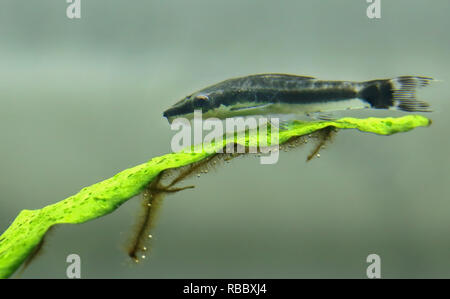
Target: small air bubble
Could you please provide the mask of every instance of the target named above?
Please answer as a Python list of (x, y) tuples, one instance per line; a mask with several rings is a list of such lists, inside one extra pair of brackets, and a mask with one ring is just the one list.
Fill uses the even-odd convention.
[(320, 158), (320, 154), (315, 155), (318, 157), (316, 158)]
[(150, 235), (149, 233), (148, 238), (151, 239), (152, 237), (151, 233)]
[(147, 257), (144, 255), (142, 255), (141, 258), (144, 259)]
[(146, 249), (148, 248), (144, 246), (142, 249), (144, 251), (148, 250)]

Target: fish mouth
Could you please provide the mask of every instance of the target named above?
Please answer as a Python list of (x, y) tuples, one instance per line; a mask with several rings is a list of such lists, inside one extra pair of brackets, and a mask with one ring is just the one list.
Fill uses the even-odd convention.
[(179, 112), (180, 109), (177, 107), (171, 107), (163, 112), (163, 117), (165, 117), (169, 123), (170, 124), (177, 118), (182, 117), (182, 113), (181, 115)]
[(171, 119), (175, 118), (178, 114), (177, 107), (173, 107), (166, 109), (163, 113), (163, 117), (165, 117), (169, 122), (170, 124), (171, 120)]
[(171, 109), (164, 111), (163, 113), (163, 117), (166, 118), (169, 123), (170, 124), (171, 124), (174, 118), (174, 116), (170, 115), (170, 111), (169, 110)]

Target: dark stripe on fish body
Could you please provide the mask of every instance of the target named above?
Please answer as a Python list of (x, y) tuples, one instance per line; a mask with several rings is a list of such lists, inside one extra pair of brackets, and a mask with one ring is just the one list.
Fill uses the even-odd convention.
[(209, 87), (203, 90), (206, 93), (213, 92), (213, 107), (218, 107), (222, 104), (226, 106), (231, 106), (238, 103), (253, 102), (256, 104), (269, 103), (303, 104), (318, 103), (333, 101), (346, 100), (357, 97), (358, 92), (357, 83), (345, 81), (318, 81), (311, 77), (279, 74), (270, 74), (266, 75), (254, 75), (246, 77), (227, 80)]
[(301, 89), (285, 90), (269, 89), (252, 90), (234, 90), (224, 91), (221, 95), (215, 96), (214, 103), (215, 108), (221, 105), (230, 106), (240, 103), (253, 102), (256, 104), (274, 103), (289, 104), (303, 104), (320, 103), (332, 101), (346, 100), (357, 97), (358, 93), (355, 88), (313, 88)]

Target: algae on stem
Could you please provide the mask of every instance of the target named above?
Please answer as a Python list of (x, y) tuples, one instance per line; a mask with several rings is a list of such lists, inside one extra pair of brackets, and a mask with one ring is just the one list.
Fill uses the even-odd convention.
[[(27, 258), (41, 241), (50, 227), (57, 224), (70, 223), (82, 223), (111, 213), (126, 201), (144, 191), (155, 178), (162, 172), (166, 170), (181, 167), (195, 163), (212, 156), (226, 145), (224, 139), (224, 144), (210, 144), (205, 147), (213, 147), (214, 151), (204, 151), (196, 153), (179, 152), (156, 157), (145, 163), (125, 170), (108, 179), (85, 188), (76, 194), (56, 203), (37, 210), (22, 210), (6, 231), (0, 237), (0, 278), (6, 278), (12, 275)], [(400, 132), (405, 132), (418, 127), (427, 126), (432, 122), (423, 116), (415, 115), (408, 115), (403, 117), (393, 118), (368, 118), (364, 119), (344, 118), (334, 121), (308, 122), (293, 121), (287, 129), (279, 132), (279, 144), (281, 145), (297, 137), (307, 135), (328, 127), (333, 127), (337, 129), (357, 129), (363, 132), (369, 132), (381, 135), (389, 135)], [(241, 138), (235, 138), (235, 144), (243, 146), (258, 146), (258, 132)]]

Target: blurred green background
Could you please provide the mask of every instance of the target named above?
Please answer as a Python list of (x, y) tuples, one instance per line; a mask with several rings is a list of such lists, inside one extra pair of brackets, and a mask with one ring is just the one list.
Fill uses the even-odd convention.
[[(166, 198), (154, 236), (153, 254), (143, 264), (135, 265), (128, 259), (124, 249), (139, 210), (139, 198), (134, 198), (110, 215), (84, 224), (59, 226), (48, 238), (41, 256), (22, 274), (24, 278), (65, 278), (67, 254), (78, 253), (82, 262), (82, 277), (196, 278), (311, 278), (366, 277), (366, 257), (373, 252), (381, 256), (382, 277), (450, 277), (449, 119), (450, 77), (449, 0), (419, 1), (406, 0), (382, 1), (382, 18), (370, 21), (366, 15), (367, 1), (304, 0), (300, 1), (233, 0), (221, 1), (155, 1), (81, 0), (83, 18), (74, 21), (66, 18), (66, 1), (43, 0), (39, 1), (2, 0), (0, 4), (0, 231), (4, 231), (21, 209), (36, 209), (68, 197), (82, 188), (107, 178), (124, 169), (170, 151), (170, 141), (173, 133), (162, 115), (163, 110), (189, 93), (230, 77), (266, 72), (292, 73), (334, 80), (365, 80), (403, 75), (424, 75), (443, 80), (422, 91), (420, 97), (431, 103), (435, 112), (426, 115), (433, 119), (433, 126), (388, 137), (345, 131), (340, 132), (332, 145), (323, 151), (320, 159), (305, 163), (308, 147), (282, 154), (276, 165), (260, 165), (257, 158), (241, 158), (193, 181), (197, 187)], [(364, 116), (404, 115), (399, 112), (369, 111)]]

